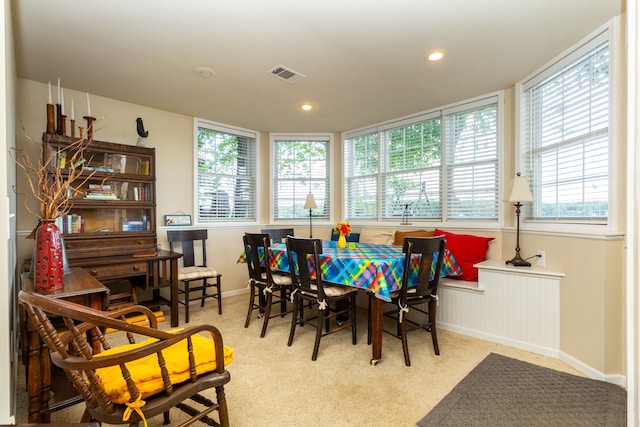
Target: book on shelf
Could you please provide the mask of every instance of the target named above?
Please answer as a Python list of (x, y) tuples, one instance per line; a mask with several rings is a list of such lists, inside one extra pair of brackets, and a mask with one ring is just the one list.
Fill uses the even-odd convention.
[(89, 192), (85, 195), (84, 199), (103, 200), (118, 200), (118, 199), (110, 185), (106, 184), (101, 185), (99, 184), (89, 184)]

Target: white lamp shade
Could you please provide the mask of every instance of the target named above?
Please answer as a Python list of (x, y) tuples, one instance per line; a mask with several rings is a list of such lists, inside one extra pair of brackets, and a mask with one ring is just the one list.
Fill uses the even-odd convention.
[(304, 209), (313, 209), (317, 208), (316, 201), (315, 203), (314, 195), (311, 193), (309, 193), (306, 198), (305, 204), (304, 205)]
[(534, 200), (528, 182), (527, 178), (518, 174), (514, 179), (510, 196), (508, 200), (510, 202), (530, 202)]

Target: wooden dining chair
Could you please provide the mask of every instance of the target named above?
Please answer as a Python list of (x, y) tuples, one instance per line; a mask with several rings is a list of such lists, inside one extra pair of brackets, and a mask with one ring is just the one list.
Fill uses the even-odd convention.
[[(185, 322), (189, 324), (189, 306), (191, 301), (201, 300), (200, 308), (202, 308), (206, 299), (211, 298), (217, 299), (218, 307), (218, 314), (222, 315), (221, 278), (221, 274), (207, 264), (206, 242), (208, 237), (207, 229), (187, 230), (167, 231), (167, 236), (171, 252), (179, 252), (183, 253), (182, 266), (178, 268), (178, 278), (184, 287), (178, 291), (179, 295), (183, 295), (182, 299), (178, 298), (178, 302), (185, 306)], [(197, 282), (201, 280), (201, 284), (195, 287), (191, 287), (191, 282)], [(216, 293), (207, 293), (208, 288), (214, 288)], [(199, 245), (200, 250), (198, 260), (196, 249)], [(192, 296), (192, 292), (201, 292), (196, 296)]]
[[(356, 298), (357, 288), (346, 286), (329, 284), (323, 281), (320, 265), (320, 255), (322, 251), (322, 241), (318, 239), (287, 237), (287, 248), (291, 279), (293, 284), (293, 289), (292, 293), (294, 305), (288, 346), (292, 345), (297, 325), (304, 326), (306, 322), (315, 323), (316, 329), (316, 336), (311, 360), (316, 361), (321, 338), (347, 328), (351, 328), (353, 345), (357, 344), (356, 329)], [(341, 315), (349, 315), (349, 321), (333, 326), (330, 321)], [(316, 309), (316, 313), (311, 317), (305, 318), (305, 302)], [(344, 308), (337, 308), (336, 303), (347, 300), (349, 304)]]
[[(50, 353), (51, 362), (63, 370), (85, 403), (85, 411), (80, 421), (84, 423), (94, 421), (110, 424), (129, 424), (136, 427), (139, 422), (160, 414), (164, 414), (164, 425), (169, 423), (169, 409), (177, 407), (191, 417), (182, 425), (189, 425), (197, 421), (205, 422), (210, 425), (229, 426), (229, 419), (224, 387), (230, 380), (230, 374), (224, 367), (234, 359), (233, 350), (223, 344), (222, 335), (215, 326), (202, 324), (190, 326), (174, 331), (158, 331), (156, 318), (150, 309), (142, 306), (128, 306), (115, 311), (101, 311), (65, 300), (51, 298), (45, 295), (23, 290), (17, 296)], [(140, 315), (145, 318), (149, 326), (126, 322), (125, 316)], [(200, 392), (215, 389), (215, 397), (207, 396)], [(53, 318), (57, 324), (65, 325), (63, 329), (55, 329)], [(208, 416), (217, 410), (217, 420)], [(137, 344), (134, 337), (145, 339)], [(112, 345), (120, 340), (120, 346)]]
[[(269, 248), (269, 235), (264, 233), (245, 233), (243, 240), (250, 281), (250, 297), (247, 315), (244, 327), (248, 327), (250, 323), (254, 309), (258, 309), (258, 317), (264, 317), (260, 338), (265, 336), (269, 321), (272, 317), (283, 317), (293, 310), (287, 310), (287, 303), (292, 286), (291, 277), (285, 274), (274, 274), (269, 266), (270, 264), (268, 246)], [(272, 305), (280, 305), (280, 310), (276, 313), (271, 313)]]
[(287, 237), (294, 235), (294, 228), (281, 228), (279, 229), (262, 229), (261, 232), (262, 233), (268, 234), (269, 238), (269, 246), (270, 246), (276, 243), (284, 243)]
[[(383, 315), (395, 319), (395, 330), (382, 329), (386, 332), (401, 340), (406, 366), (411, 366), (407, 338), (407, 331), (413, 329), (423, 329), (431, 334), (434, 350), (436, 355), (440, 354), (437, 338), (436, 321), (436, 313), (438, 302), (437, 294), (446, 243), (443, 236), (437, 237), (404, 237), (403, 252), (405, 256), (401, 290), (391, 293), (391, 301), (385, 301), (385, 305), (393, 306), (393, 310), (383, 311)], [(409, 280), (412, 268), (419, 261), (417, 283), (412, 287)], [(418, 322), (416, 318), (409, 319), (410, 310), (426, 316), (426, 321)], [(369, 310), (369, 326), (368, 341), (371, 345), (371, 310)], [(371, 293), (368, 298), (376, 298)]]

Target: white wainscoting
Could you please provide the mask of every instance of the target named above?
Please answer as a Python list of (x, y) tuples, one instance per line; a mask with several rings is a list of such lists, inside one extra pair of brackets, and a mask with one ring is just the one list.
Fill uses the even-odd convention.
[(559, 357), (560, 326), (559, 291), (560, 282), (564, 274), (530, 267), (514, 267), (505, 265), (504, 261), (486, 261), (475, 265), (479, 270), (478, 287), (461, 285), (452, 280), (442, 282), (438, 292), (439, 296), (439, 304), (437, 318), (439, 328), (504, 344), (553, 357)]

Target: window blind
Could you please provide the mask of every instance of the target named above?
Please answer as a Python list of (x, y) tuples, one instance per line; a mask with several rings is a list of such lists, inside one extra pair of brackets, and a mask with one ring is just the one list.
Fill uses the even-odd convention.
[(498, 119), (497, 102), (445, 115), (446, 130), (447, 188), (447, 219), (496, 219), (498, 215)]
[[(527, 219), (607, 222), (609, 193), (609, 159), (610, 53), (609, 42), (605, 32), (558, 61), (552, 72), (541, 73), (534, 84), (524, 84), (523, 89), (522, 118), (522, 137), (524, 153), (524, 165), (535, 201), (525, 215)], [(585, 45), (590, 48), (585, 54)]]
[(273, 206), (273, 215), (275, 220), (308, 218), (310, 212), (303, 207), (308, 193), (313, 193), (317, 208), (312, 211), (314, 218), (329, 219), (330, 207), (331, 207), (329, 167), (330, 137), (304, 137), (277, 136), (273, 139), (274, 149), (274, 182), (273, 193), (274, 197)]
[(492, 95), (462, 102), (444, 109), (414, 115), (362, 130), (346, 133), (344, 137), (345, 202), (347, 219), (410, 220), (445, 220), (451, 218), (459, 220), (498, 219), (498, 205), (499, 95)]
[(196, 177), (197, 215), (198, 222), (239, 221), (256, 221), (256, 143), (255, 136), (243, 132), (220, 128), (205, 122), (200, 122), (196, 125), (197, 133)]
[(369, 133), (349, 138), (344, 140), (345, 188), (345, 194), (349, 195), (346, 199), (346, 218), (371, 219), (377, 219), (378, 211), (377, 195), (378, 191), (379, 147), (378, 134), (376, 129)]

